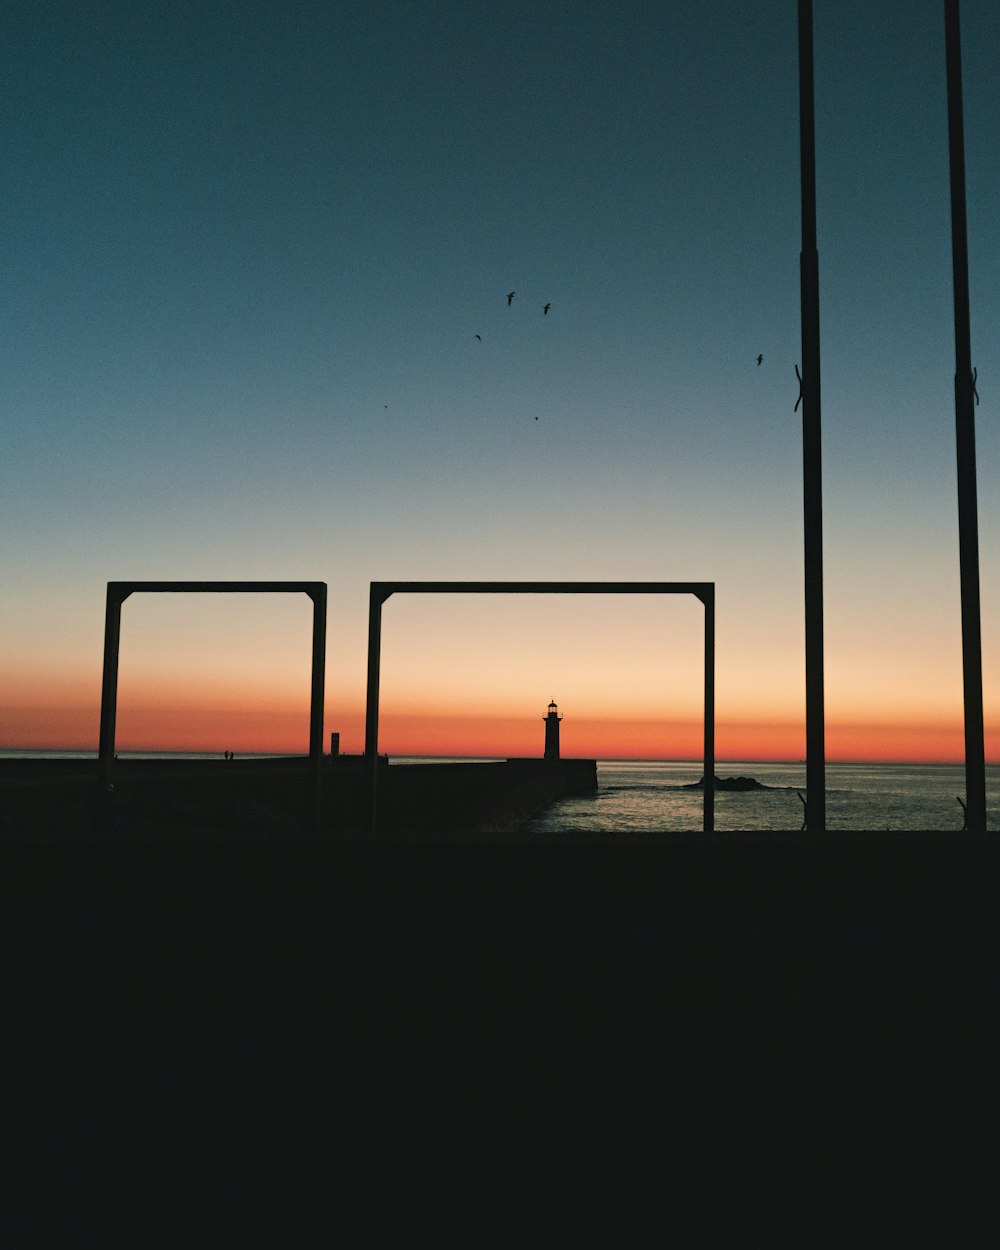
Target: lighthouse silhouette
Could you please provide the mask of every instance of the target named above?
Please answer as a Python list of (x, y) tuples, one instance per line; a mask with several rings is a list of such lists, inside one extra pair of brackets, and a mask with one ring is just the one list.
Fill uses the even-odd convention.
[(558, 760), (560, 756), (560, 722), (562, 718), (558, 713), (557, 705), (553, 699), (548, 706), (548, 715), (543, 718), (545, 725), (545, 735), (544, 760)]

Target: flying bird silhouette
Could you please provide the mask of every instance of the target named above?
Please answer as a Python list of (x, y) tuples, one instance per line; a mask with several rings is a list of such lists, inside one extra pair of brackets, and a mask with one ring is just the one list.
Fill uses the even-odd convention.
[(506, 295), (508, 306), (510, 306), (514, 297), (516, 293), (515, 291), (511, 291)]
[(543, 308), (543, 315), (547, 315), (548, 312), (551, 307), (551, 303), (546, 303)]
[(757, 358), (757, 365), (759, 368), (762, 363), (763, 359), (763, 355), (759, 354)]

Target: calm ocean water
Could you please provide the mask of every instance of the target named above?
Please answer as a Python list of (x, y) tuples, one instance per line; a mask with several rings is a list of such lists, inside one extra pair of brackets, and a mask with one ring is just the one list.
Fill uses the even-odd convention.
[[(561, 800), (528, 827), (531, 832), (615, 832), (698, 831), (702, 826), (702, 794), (681, 788), (701, 778), (699, 763), (598, 760), (598, 791), (594, 794)], [(827, 827), (831, 830), (962, 830), (962, 812), (955, 796), (964, 796), (964, 768), (957, 765), (864, 764), (827, 763)], [(803, 807), (797, 793), (805, 794), (805, 764), (728, 762), (716, 766), (719, 777), (752, 776), (770, 790), (716, 793), (715, 822), (717, 830), (795, 830), (801, 827)], [(1000, 765), (987, 766), (987, 826), (992, 831), (1000, 830)], [(96, 758), (96, 752), (0, 750), (0, 758)], [(174, 753), (171, 758), (218, 758), (219, 753)], [(155, 753), (119, 752), (119, 758), (163, 758)], [(393, 764), (433, 762), (427, 759), (392, 757)], [(247, 754), (239, 758), (270, 758)]]
[[(964, 796), (964, 767), (951, 765), (827, 764), (827, 829), (832, 830), (962, 830), (962, 810), (955, 796)], [(700, 779), (700, 764), (659, 762), (599, 761), (597, 794), (560, 801), (529, 827), (531, 831), (650, 832), (661, 830), (699, 830), (702, 826), (702, 794), (677, 788)], [(744, 792), (716, 792), (715, 823), (717, 830), (795, 830), (801, 828), (803, 808), (797, 792), (805, 795), (805, 765), (796, 764), (729, 762), (717, 765), (718, 777), (751, 776), (772, 790)], [(987, 768), (988, 829), (1000, 829), (1000, 766)]]

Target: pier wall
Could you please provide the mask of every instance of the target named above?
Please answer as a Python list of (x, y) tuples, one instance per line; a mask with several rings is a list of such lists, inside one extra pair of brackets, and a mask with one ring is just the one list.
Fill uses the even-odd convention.
[[(0, 836), (38, 836), (62, 840), (108, 834), (126, 838), (249, 838), (294, 837), (312, 828), (313, 810), (307, 760), (301, 758), (256, 760), (122, 760), (115, 765), (113, 793), (99, 794), (97, 760), (44, 760), (0, 761)], [(562, 797), (597, 790), (597, 772), (594, 760), (547, 761), (527, 759), (492, 762), (394, 765), (380, 756), (378, 801), (380, 833), (464, 834), (513, 832)], [(371, 808), (371, 776), (364, 757), (338, 757), (324, 767), (322, 837), (367, 834)]]

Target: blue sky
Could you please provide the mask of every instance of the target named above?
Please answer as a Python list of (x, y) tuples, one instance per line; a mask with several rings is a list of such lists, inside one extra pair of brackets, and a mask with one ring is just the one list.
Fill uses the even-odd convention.
[[(719, 583), (720, 703), (758, 700), (762, 715), (799, 715), (802, 703), (801, 444), (797, 399), (799, 202), (796, 4), (578, 3), (96, 4), (9, 5), (3, 21), (3, 401), (1, 654), (23, 685), (60, 672), (97, 705), (104, 582), (124, 578), (318, 577), (331, 586), (331, 718), (362, 692), (367, 582), (379, 578), (695, 578)], [(871, 702), (889, 725), (898, 708), (953, 718), (960, 706), (950, 250), (942, 5), (935, 0), (815, 3), (827, 581), (828, 711), (847, 718)], [(973, 341), (982, 405), (977, 409), (988, 718), (1000, 714), (997, 451), (995, 379), (1000, 375), (1000, 238), (997, 195), (1000, 10), (991, 0), (965, 0), (963, 16)]]

